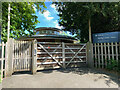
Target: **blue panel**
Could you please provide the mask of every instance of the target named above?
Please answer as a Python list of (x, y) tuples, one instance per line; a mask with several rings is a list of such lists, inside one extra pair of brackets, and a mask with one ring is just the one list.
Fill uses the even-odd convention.
[(120, 42), (120, 32), (108, 32), (106, 33), (100, 33), (94, 34), (92, 35), (93, 43), (107, 43), (116, 42)]

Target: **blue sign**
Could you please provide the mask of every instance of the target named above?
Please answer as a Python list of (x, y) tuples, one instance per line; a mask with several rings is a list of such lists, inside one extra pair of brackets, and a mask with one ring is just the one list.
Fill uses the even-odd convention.
[(108, 32), (104, 33), (97, 33), (92, 35), (93, 43), (107, 43), (116, 42), (120, 42), (120, 32)]

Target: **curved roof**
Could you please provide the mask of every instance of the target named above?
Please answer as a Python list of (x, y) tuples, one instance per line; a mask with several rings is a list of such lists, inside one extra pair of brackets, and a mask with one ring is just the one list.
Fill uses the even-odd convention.
[(61, 31), (60, 29), (52, 27), (39, 27), (34, 30), (50, 30)]
[[(67, 40), (71, 41), (76, 40), (78, 40), (74, 38), (74, 37), (62, 35), (52, 34), (36, 34), (38, 35), (27, 36), (23, 36), (18, 39), (21, 40), (21, 39), (23, 40), (27, 40), (30, 39), (28, 40), (35, 39), (56, 39)], [(41, 27), (34, 29), (38, 31), (41, 30), (48, 30), (61, 31), (60, 29), (52, 27)]]
[(18, 39), (59, 39), (72, 40), (73, 41), (74, 40), (78, 40), (74, 38), (69, 36), (59, 35), (33, 35), (31, 36), (25, 36)]

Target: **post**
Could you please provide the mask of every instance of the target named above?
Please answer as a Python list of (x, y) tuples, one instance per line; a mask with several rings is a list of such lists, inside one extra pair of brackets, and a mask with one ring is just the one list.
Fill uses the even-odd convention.
[(65, 63), (65, 44), (66, 43), (62, 42), (62, 51), (63, 63), (63, 68), (66, 68)]
[(89, 22), (89, 42), (92, 42), (91, 30), (91, 23), (90, 18), (88, 24)]
[(36, 74), (37, 68), (37, 40), (34, 40), (32, 43), (32, 74)]
[(88, 41), (86, 49), (87, 57), (87, 63), (88, 67), (89, 67), (93, 68), (94, 66), (93, 53), (93, 45), (90, 41), (89, 43)]
[(14, 40), (11, 38), (10, 38), (7, 43), (7, 47), (6, 48), (8, 49), (6, 53), (7, 53), (7, 62), (6, 66), (7, 64), (6, 72), (6, 76), (11, 76), (13, 72), (13, 52), (14, 54), (13, 50), (13, 46)]

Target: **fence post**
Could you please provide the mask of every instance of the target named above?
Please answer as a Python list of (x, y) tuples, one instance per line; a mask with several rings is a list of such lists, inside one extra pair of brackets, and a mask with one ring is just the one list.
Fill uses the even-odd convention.
[(13, 45), (14, 41), (11, 37), (6, 44), (7, 44), (7, 47), (6, 48), (8, 49), (6, 53), (7, 53), (7, 59), (6, 62), (7, 60), (6, 66), (7, 64), (6, 68), (7, 66), (6, 71), (6, 76), (11, 76), (13, 72), (13, 52), (14, 54), (13, 49)]
[(66, 68), (65, 63), (65, 44), (66, 43), (62, 42), (62, 51), (63, 63), (63, 68)]
[(94, 66), (93, 53), (93, 44), (91, 42), (87, 42), (87, 48), (86, 46), (87, 56), (87, 63), (88, 67), (89, 67), (93, 68)]
[(35, 39), (32, 43), (32, 74), (36, 74), (37, 68), (37, 40)]

